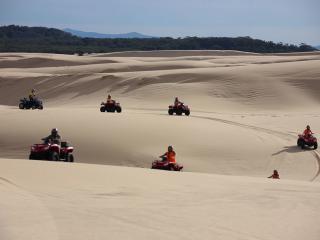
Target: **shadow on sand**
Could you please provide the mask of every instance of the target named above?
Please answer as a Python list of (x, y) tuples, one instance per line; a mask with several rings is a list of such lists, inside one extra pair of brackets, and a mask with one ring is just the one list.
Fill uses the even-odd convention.
[(286, 146), (281, 150), (277, 152), (272, 154), (272, 156), (274, 156), (284, 153), (297, 153), (302, 151), (306, 151), (313, 150), (313, 149), (306, 147), (304, 148), (306, 149), (301, 149), (301, 148), (295, 145), (291, 146)]

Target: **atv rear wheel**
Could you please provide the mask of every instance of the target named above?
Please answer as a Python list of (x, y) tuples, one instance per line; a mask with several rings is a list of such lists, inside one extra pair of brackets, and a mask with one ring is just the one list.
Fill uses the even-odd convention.
[(39, 110), (43, 110), (43, 105), (39, 105), (38, 108)]
[(59, 156), (57, 152), (49, 152), (49, 160), (54, 161), (59, 161), (60, 160)]
[(122, 109), (121, 107), (117, 107), (116, 110), (118, 113), (121, 113)]
[(190, 114), (190, 110), (187, 110), (185, 113), (186, 116), (189, 116)]
[(173, 115), (174, 112), (173, 109), (169, 109), (168, 112), (169, 115)]
[(29, 160), (34, 160), (35, 158), (33, 154), (30, 154), (29, 156)]

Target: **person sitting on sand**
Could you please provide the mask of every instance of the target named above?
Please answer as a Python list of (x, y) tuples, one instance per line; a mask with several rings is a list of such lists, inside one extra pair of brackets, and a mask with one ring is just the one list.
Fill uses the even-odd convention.
[(183, 103), (179, 101), (178, 97), (175, 97), (174, 104), (175, 108), (176, 107), (181, 104), (183, 104)]
[(29, 100), (33, 102), (35, 100), (36, 96), (35, 89), (32, 89), (29, 95)]
[(44, 138), (41, 139), (46, 143), (52, 143), (60, 145), (61, 143), (61, 138), (59, 134), (58, 133), (58, 129), (56, 128), (54, 128), (51, 130), (51, 134), (48, 136)]
[(175, 158), (176, 154), (175, 151), (174, 151), (172, 146), (168, 146), (168, 151), (162, 155), (160, 156), (158, 156), (164, 160), (162, 161), (166, 161), (170, 164), (174, 164), (176, 163), (176, 159)]
[(272, 175), (269, 177), (267, 178), (280, 179), (279, 174), (277, 170), (274, 170)]
[(309, 125), (307, 125), (307, 126), (303, 133), (304, 137), (309, 138), (313, 133), (311, 130)]

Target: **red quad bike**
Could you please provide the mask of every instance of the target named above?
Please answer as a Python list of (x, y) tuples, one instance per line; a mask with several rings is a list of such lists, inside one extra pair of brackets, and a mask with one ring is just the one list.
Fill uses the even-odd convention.
[(155, 160), (154, 162), (153, 160), (152, 167), (150, 168), (155, 169), (163, 170), (174, 171), (181, 171), (183, 168), (183, 166), (176, 163), (174, 164), (167, 162), (169, 161), (163, 160)]
[(61, 142), (61, 146), (57, 144), (53, 143), (34, 144), (31, 148), (30, 154), (29, 157), (30, 160), (44, 160), (57, 161), (74, 162), (73, 151), (75, 149), (66, 142)]
[(120, 105), (121, 104), (114, 101), (110, 102), (112, 103), (103, 102), (101, 103), (100, 110), (102, 112), (116, 112), (120, 113), (122, 110), (122, 109)]
[(312, 135), (311, 135), (308, 137), (304, 136), (303, 134), (299, 134), (298, 136), (297, 145), (302, 148), (300, 149), (305, 149), (305, 146), (312, 147), (312, 145), (314, 149), (317, 149), (318, 145), (317, 142), (317, 138)]
[(177, 115), (182, 115), (183, 113), (187, 116), (191, 115), (190, 114), (190, 110), (188, 106), (183, 104), (183, 103), (182, 103), (176, 106), (174, 105), (170, 105), (168, 110), (168, 114), (171, 115), (173, 115), (175, 113)]

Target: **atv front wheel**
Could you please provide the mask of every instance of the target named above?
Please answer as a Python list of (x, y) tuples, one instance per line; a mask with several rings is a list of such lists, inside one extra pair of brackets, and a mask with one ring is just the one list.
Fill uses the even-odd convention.
[(174, 112), (173, 109), (169, 109), (168, 112), (169, 115), (173, 115)]
[(186, 116), (189, 116), (190, 115), (190, 111), (188, 109), (185, 113)]
[(297, 146), (302, 148), (303, 145), (304, 147), (304, 141), (302, 139), (298, 139), (297, 142)]
[(318, 145), (316, 141), (314, 144), (314, 149), (315, 151), (318, 147)]
[(177, 115), (181, 116), (182, 114), (182, 110), (176, 110), (176, 115)]
[(67, 154), (65, 160), (65, 162), (74, 162), (74, 156), (71, 154)]
[(105, 107), (100, 107), (100, 112), (105, 112)]
[(49, 155), (49, 160), (54, 161), (59, 161), (60, 160), (59, 155), (57, 152), (50, 152)]
[(116, 111), (118, 112), (116, 113), (121, 113), (122, 109), (121, 107), (117, 107)]
[(22, 103), (19, 104), (19, 109), (24, 109), (24, 104)]
[(43, 110), (43, 105), (39, 105), (38, 108), (39, 110)]

